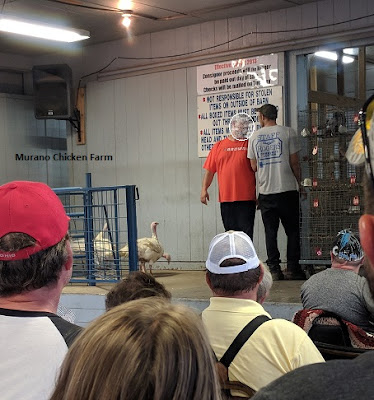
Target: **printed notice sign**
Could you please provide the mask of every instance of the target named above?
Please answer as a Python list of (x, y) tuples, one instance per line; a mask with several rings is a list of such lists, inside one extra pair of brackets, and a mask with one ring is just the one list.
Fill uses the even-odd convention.
[(251, 89), (265, 87), (278, 86), (278, 55), (268, 55), (242, 59), (238, 59), (226, 62), (212, 64), (197, 67), (197, 89), (198, 95), (213, 94), (235, 90)]
[(258, 114), (255, 110), (264, 104), (271, 103), (278, 107), (278, 113), (277, 124), (283, 124), (282, 93), (282, 86), (275, 86), (265, 88), (249, 89), (213, 94), (197, 96), (198, 112), (198, 157), (206, 157), (214, 144), (230, 135), (230, 131), (229, 126), (231, 118), (238, 113), (245, 113), (252, 117), (256, 124), (256, 130), (261, 127), (258, 121)]

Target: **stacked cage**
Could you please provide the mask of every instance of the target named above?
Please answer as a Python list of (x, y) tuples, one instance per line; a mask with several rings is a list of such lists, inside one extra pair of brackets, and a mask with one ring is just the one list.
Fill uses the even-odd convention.
[(299, 123), (298, 123), (302, 149), (300, 159), (301, 163), (302, 181), (306, 194), (301, 198), (300, 231), (301, 235), (301, 264), (314, 265), (329, 265), (331, 247), (337, 233), (344, 228), (349, 228), (354, 231), (358, 231), (358, 221), (363, 205), (363, 189), (362, 185), (363, 169), (349, 164), (345, 156), (350, 141), (357, 128), (357, 111), (349, 109), (340, 110), (324, 108), (323, 112), (299, 112)]
[[(70, 219), (70, 240), (73, 253), (73, 274), (71, 282), (87, 283), (94, 286), (97, 282), (110, 282), (119, 280), (128, 270), (137, 268), (136, 242), (137, 238), (134, 186), (118, 186), (112, 187), (63, 188), (54, 190), (60, 198)], [(130, 258), (128, 249), (125, 254), (121, 250), (125, 245), (133, 251)]]

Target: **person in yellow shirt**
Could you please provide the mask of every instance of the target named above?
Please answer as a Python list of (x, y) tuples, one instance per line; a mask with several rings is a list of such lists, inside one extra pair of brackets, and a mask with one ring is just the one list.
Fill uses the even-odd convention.
[[(234, 231), (228, 231), (214, 237), (210, 244), (208, 258), (206, 262), (206, 281), (213, 293), (210, 304), (202, 313), (203, 322), (207, 331), (210, 343), (216, 355), (219, 360), (239, 333), (251, 320), (260, 315), (270, 316), (257, 301), (257, 292), (264, 273), (263, 267), (258, 258), (251, 239), (244, 232)], [(262, 324), (253, 334), (240, 350), (229, 367), (228, 372), (230, 381), (237, 380), (249, 386), (256, 391), (288, 372), (305, 365), (325, 361), (311, 340), (301, 328), (289, 321), (282, 319), (271, 319)]]

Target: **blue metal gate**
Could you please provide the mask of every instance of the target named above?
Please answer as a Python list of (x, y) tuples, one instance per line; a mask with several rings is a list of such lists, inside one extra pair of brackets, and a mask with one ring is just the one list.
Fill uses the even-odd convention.
[[(92, 286), (99, 282), (114, 282), (120, 280), (124, 271), (129, 271), (137, 270), (137, 228), (136, 211), (137, 189), (134, 185), (99, 187), (92, 187), (90, 174), (86, 174), (87, 187), (56, 188), (54, 190), (61, 200), (70, 219), (70, 234), (73, 253), (73, 276), (70, 282), (87, 283)], [(121, 248), (128, 244), (128, 259), (121, 258)]]

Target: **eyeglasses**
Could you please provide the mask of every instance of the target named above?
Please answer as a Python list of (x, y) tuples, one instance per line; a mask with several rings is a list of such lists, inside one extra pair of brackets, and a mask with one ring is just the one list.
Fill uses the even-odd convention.
[(370, 96), (364, 104), (362, 109), (359, 114), (359, 123), (361, 130), (362, 138), (364, 149), (364, 154), (366, 163), (365, 165), (366, 171), (374, 186), (374, 169), (373, 165), (374, 161), (371, 156), (371, 151), (370, 146), (374, 146), (374, 126), (372, 126), (373, 122), (374, 103), (374, 95)]

